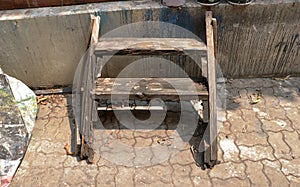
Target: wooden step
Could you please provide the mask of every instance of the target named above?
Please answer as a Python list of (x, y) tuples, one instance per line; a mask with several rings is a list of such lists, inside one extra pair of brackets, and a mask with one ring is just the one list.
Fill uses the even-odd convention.
[[(188, 100), (197, 99), (208, 100), (208, 92), (207, 88), (204, 83), (195, 82), (188, 78), (116, 78), (98, 78), (96, 81), (96, 85), (94, 90), (92, 92), (94, 99), (111, 99), (111, 95), (113, 94), (115, 99), (121, 99), (119, 100), (130, 99), (145, 100), (149, 100), (157, 98), (164, 100), (176, 101), (181, 100)], [(132, 88), (131, 91), (127, 89)]]
[(189, 38), (106, 38), (100, 40), (97, 44), (95, 49), (95, 53), (97, 56), (108, 55), (167, 55), (175, 54), (178, 55), (191, 52), (198, 52), (201, 56), (206, 54), (207, 47), (204, 42), (195, 39)]
[(162, 111), (166, 109), (162, 106), (121, 106), (113, 107), (115, 106), (99, 107), (101, 106), (97, 107), (97, 110), (106, 111), (104, 110), (108, 111), (117, 110), (121, 111), (126, 110), (145, 110), (152, 111), (157, 110)]

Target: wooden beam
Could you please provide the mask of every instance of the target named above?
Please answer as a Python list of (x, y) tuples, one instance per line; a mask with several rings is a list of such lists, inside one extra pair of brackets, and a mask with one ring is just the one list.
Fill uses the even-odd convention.
[[(94, 156), (94, 151), (92, 146), (94, 141), (93, 122), (98, 119), (97, 116), (97, 109), (96, 111), (97, 103), (93, 100), (91, 100), (90, 92), (92, 91), (93, 87), (93, 83), (95, 80), (95, 70), (94, 66), (95, 64), (96, 58), (94, 54), (94, 48), (90, 48), (89, 55), (87, 55), (87, 59), (82, 66), (82, 74), (81, 80), (77, 88), (77, 89), (81, 89), (76, 92), (82, 93), (81, 112), (80, 130), (81, 140), (81, 144), (80, 159), (87, 158), (88, 162), (92, 163)], [(93, 26), (91, 34), (90, 45), (91, 46), (98, 42), (100, 23), (100, 17), (91, 16), (91, 21)]]
[(189, 38), (131, 38), (106, 38), (99, 41), (96, 47), (95, 52), (96, 56), (107, 55), (156, 55), (171, 54), (178, 55), (191, 52), (202, 52), (204, 56), (206, 52), (206, 46), (204, 42)]
[(131, 106), (133, 107), (129, 106), (114, 106), (110, 107), (110, 106), (105, 107), (101, 106), (103, 107), (97, 107), (97, 110), (107, 111), (118, 110), (122, 111), (127, 110), (147, 110), (152, 111), (156, 110), (157, 111), (161, 111), (165, 110), (165, 108), (161, 106)]
[(216, 68), (214, 40), (214, 35), (213, 22), (212, 11), (207, 11), (206, 14), (206, 26), (207, 48), (208, 70), (208, 74), (209, 96), (209, 122), (208, 127), (210, 131), (209, 136), (210, 134), (209, 141), (210, 146), (208, 151), (207, 152), (205, 158), (211, 158), (205, 162), (209, 163), (212, 161), (217, 161), (217, 112), (216, 103), (217, 99), (216, 92)]
[(100, 24), (101, 19), (100, 16), (96, 16), (92, 15), (91, 16), (92, 26), (93, 24), (91, 34), (90, 45), (93, 45), (97, 43), (99, 38), (99, 34)]
[[(147, 100), (158, 98), (165, 100), (170, 100), (174, 101), (181, 100), (189, 100), (197, 98), (204, 99), (208, 99), (208, 93), (207, 89), (205, 85), (201, 83), (197, 83), (188, 78), (116, 78), (98, 78), (96, 82), (96, 87), (92, 93), (96, 99), (111, 99), (113, 94), (115, 99), (119, 99), (122, 100), (130, 98), (130, 99)], [(129, 91), (128, 88), (133, 88)]]

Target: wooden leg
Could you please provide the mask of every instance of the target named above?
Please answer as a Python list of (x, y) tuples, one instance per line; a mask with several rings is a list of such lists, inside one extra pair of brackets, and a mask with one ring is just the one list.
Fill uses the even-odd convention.
[(196, 134), (190, 141), (191, 146), (190, 149), (191, 152), (195, 162), (197, 166), (204, 170), (205, 169), (204, 158), (204, 151), (202, 150), (205, 150), (204, 143), (201, 136), (203, 133), (204, 126), (203, 122), (199, 117), (199, 120), (197, 128), (195, 132)]
[(208, 123), (209, 121), (209, 104), (208, 100), (204, 100), (202, 101), (203, 105), (203, 121), (204, 123)]
[[(216, 64), (215, 66), (216, 61), (215, 56), (216, 58), (217, 43), (216, 38), (217, 40), (217, 26), (216, 19), (212, 18), (212, 12), (207, 10), (206, 15), (206, 26), (207, 48), (207, 72), (203, 71), (204, 75), (206, 75), (208, 80), (209, 94), (209, 101), (203, 101), (203, 108), (204, 110), (203, 115), (203, 119), (204, 123), (207, 123), (206, 131), (204, 134), (203, 140), (199, 146), (200, 150), (205, 150), (203, 157), (204, 161), (201, 160), (201, 164), (203, 165), (203, 161), (206, 167), (210, 168), (217, 164), (217, 124), (216, 101), (217, 101), (216, 94)], [(205, 70), (205, 67), (202, 68)]]
[(217, 162), (217, 114), (216, 110), (217, 108), (216, 103), (217, 99), (216, 92), (216, 57), (215, 59), (216, 51), (216, 42), (213, 40), (216, 40), (216, 30), (214, 35), (214, 28), (216, 28), (216, 21), (212, 16), (212, 12), (207, 10), (206, 15), (206, 26), (207, 48), (208, 70), (208, 76), (209, 98), (209, 121), (208, 125), (209, 135), (209, 148), (206, 150), (205, 155), (205, 163), (207, 163), (209, 167), (213, 167)]
[(83, 66), (82, 89), (82, 94), (81, 111), (80, 130), (79, 128), (81, 144), (80, 157), (82, 159), (87, 159), (88, 163), (93, 163), (94, 155), (95, 153), (93, 149), (93, 142), (94, 138), (93, 129), (93, 122), (96, 118), (95, 109), (97, 104), (91, 96), (91, 91), (92, 91), (95, 79), (95, 68), (96, 58), (94, 54), (94, 44), (98, 43), (100, 24), (100, 17), (91, 16), (92, 26), (91, 36), (90, 43), (91, 48), (87, 57), (86, 62)]
[(199, 120), (198, 127), (196, 131), (198, 131), (200, 137), (199, 138), (200, 140), (199, 145), (192, 146), (191, 149), (193, 156), (197, 166), (204, 170), (205, 168), (206, 170), (206, 165), (205, 160), (207, 160), (207, 153), (206, 149), (208, 146), (209, 137), (209, 133), (204, 133), (207, 126), (207, 124), (209, 117), (209, 109), (208, 100), (204, 100), (203, 102), (202, 100), (203, 108), (203, 117), (202, 122), (200, 118)]
[(203, 134), (202, 139), (202, 141), (201, 139), (199, 146), (193, 150), (193, 155), (197, 165), (202, 169), (211, 168), (218, 163), (217, 158), (217, 136), (214, 136), (214, 135), (211, 131), (213, 128), (211, 127), (217, 125), (215, 124), (211, 124), (209, 120), (210, 116), (209, 103), (208, 100), (204, 101), (203, 102), (203, 123), (199, 128), (203, 129), (206, 131), (201, 133)]
[(92, 164), (94, 161), (94, 155), (95, 153), (93, 148), (88, 144), (87, 143), (85, 140), (83, 135), (81, 134), (80, 133), (81, 145), (80, 152), (79, 156), (81, 160), (82, 160), (86, 159), (88, 163)]
[(205, 145), (204, 145), (206, 148), (204, 155), (204, 162), (206, 166), (206, 167), (210, 168), (217, 164), (217, 127), (217, 122), (213, 123), (212, 124), (213, 120), (211, 120), (212, 112), (215, 112), (210, 110), (210, 106), (209, 105), (213, 102), (203, 101), (203, 110), (204, 110), (203, 114), (204, 122), (207, 123), (206, 130), (206, 131), (203, 138), (204, 138)]

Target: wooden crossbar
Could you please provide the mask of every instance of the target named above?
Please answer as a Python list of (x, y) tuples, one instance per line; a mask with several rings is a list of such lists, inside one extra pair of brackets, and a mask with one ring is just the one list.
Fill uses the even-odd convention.
[(204, 83), (199, 83), (195, 82), (188, 78), (116, 78), (98, 78), (96, 82), (96, 87), (92, 93), (96, 99), (111, 99), (113, 94), (114, 99), (128, 99), (150, 100), (155, 98), (159, 98), (165, 100), (170, 100), (175, 101), (182, 100), (201, 99), (208, 100), (208, 92), (207, 88)]
[(187, 38), (107, 38), (99, 40), (95, 49), (95, 54), (100, 56), (103, 55), (157, 55), (170, 54), (174, 54), (178, 55), (191, 52), (196, 52), (206, 54), (206, 47), (204, 43), (199, 41), (195, 39)]

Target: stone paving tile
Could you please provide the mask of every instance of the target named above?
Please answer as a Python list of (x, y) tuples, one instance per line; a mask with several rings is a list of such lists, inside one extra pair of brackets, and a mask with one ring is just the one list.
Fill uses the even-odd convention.
[(263, 112), (266, 113), (266, 114), (269, 118), (266, 119), (272, 119), (272, 120), (276, 119), (280, 119), (285, 120), (286, 118), (285, 114), (285, 110), (282, 108), (273, 108), (269, 107), (271, 108), (265, 108)]
[[(41, 170), (40, 168), (32, 167), (30, 169), (30, 173), (28, 173), (28, 172), (18, 179), (20, 179), (20, 181), (16, 181), (16, 184), (11, 184), (14, 186), (25, 186), (23, 187), (30, 186), (43, 186), (44, 182), (43, 180), (42, 182), (42, 178), (45, 174), (46, 173), (45, 170)], [(15, 182), (15, 179), (14, 180)]]
[(68, 117), (64, 117), (63, 116), (62, 121), (59, 125), (59, 129), (57, 133), (56, 133), (54, 138), (58, 140), (60, 142), (61, 142), (66, 139), (66, 138), (71, 139), (71, 134), (67, 133), (65, 133), (69, 131), (74, 132), (75, 128), (75, 127), (70, 124), (71, 123)]
[(286, 108), (290, 108), (288, 107), (295, 108), (300, 105), (296, 102), (298, 102), (300, 101), (293, 98), (283, 97), (278, 97), (279, 102), (281, 107)]
[(218, 178), (213, 178), (212, 181), (212, 186), (219, 187), (230, 187), (234, 186), (245, 187), (250, 187), (250, 183), (249, 180), (242, 180), (235, 178), (231, 178), (227, 180), (217, 179)]
[(111, 167), (103, 166), (99, 168), (97, 177), (96, 178), (96, 185), (99, 186), (115, 186), (116, 184), (116, 179), (117, 169), (115, 167)]
[(286, 83), (287, 81), (288, 85), (292, 85), (299, 88), (300, 90), (300, 82), (298, 77), (290, 77), (289, 79), (285, 81)]
[(229, 93), (234, 93), (227, 99), (231, 99), (232, 103), (229, 102), (229, 109), (233, 109), (237, 107), (245, 108), (246, 109), (250, 109), (251, 107), (251, 105), (249, 105), (250, 100), (249, 99), (248, 93), (246, 89), (239, 89), (235, 88), (231, 90), (229, 90)]
[(273, 86), (274, 91), (274, 95), (278, 97), (287, 98), (291, 97), (296, 91), (297, 93), (298, 88), (294, 87), (291, 85), (279, 83), (280, 84), (276, 84), (276, 86)]
[(231, 125), (230, 129), (231, 127), (232, 132), (237, 133), (257, 132), (261, 132), (262, 131), (261, 126), (261, 122), (257, 117), (256, 119), (255, 111), (246, 109), (244, 110), (242, 112), (242, 110), (231, 112), (227, 111), (227, 117), (228, 121)]
[(221, 148), (220, 142), (220, 138), (219, 137), (218, 141), (217, 145), (218, 143), (217, 147), (219, 151), (218, 151), (217, 155), (218, 161), (223, 163), (224, 161), (224, 152)]
[(152, 145), (153, 143), (153, 139), (151, 138), (135, 137), (135, 139), (136, 141), (134, 146), (139, 147), (148, 147)]
[(246, 160), (257, 161), (264, 159), (273, 160), (275, 160), (275, 156), (273, 154), (273, 150), (271, 146), (270, 146), (255, 145), (251, 147), (245, 146), (238, 146), (238, 147), (240, 151), (240, 156), (242, 160)]
[(36, 167), (40, 167), (38, 168), (44, 169), (48, 167), (53, 167), (57, 168), (57, 169), (62, 167), (64, 162), (66, 158), (61, 155), (53, 153), (54, 154), (48, 154), (46, 155), (42, 153), (37, 153), (30, 158), (31, 162), (31, 166)]
[(193, 184), (193, 182), (191, 178), (190, 179), (191, 167), (189, 166), (184, 166), (176, 164), (174, 164), (173, 166), (172, 164), (173, 171), (171, 177), (172, 175), (172, 182), (174, 186), (192, 186)]
[(273, 148), (274, 150), (274, 155), (277, 159), (282, 158), (289, 159), (293, 159), (293, 154), (292, 156), (291, 150), (287, 143), (285, 142), (281, 132), (274, 133), (270, 132), (268, 134), (268, 140), (270, 144)]
[(177, 153), (172, 157), (170, 159), (170, 163), (173, 164), (186, 165), (193, 164), (194, 162), (192, 155), (189, 150), (185, 150), (181, 151)]
[(155, 165), (153, 166), (148, 167), (144, 168), (143, 167), (139, 168), (136, 168), (135, 171), (134, 181), (138, 184), (143, 184), (156, 186), (170, 184), (172, 183), (172, 171), (173, 171), (172, 167), (168, 166), (160, 165)]
[(195, 164), (191, 164), (190, 166), (192, 170), (191, 169), (190, 177), (195, 187), (196, 186), (210, 186), (212, 185), (211, 180), (209, 176), (209, 170), (199, 170), (197, 166)]
[(261, 120), (263, 129), (267, 131), (275, 132), (279, 132), (283, 130), (290, 131), (294, 131), (290, 122), (288, 119), (282, 120), (283, 119), (266, 120), (263, 119)]
[[(300, 146), (299, 142), (300, 126), (300, 78), (292, 78), (280, 81), (269, 79), (243, 79), (229, 80), (227, 84), (227, 98), (226, 113), (223, 117), (218, 138), (219, 156), (221, 163), (210, 170), (201, 170), (195, 164), (189, 148), (189, 144), (184, 145), (177, 154), (167, 157), (159, 151), (154, 152), (150, 148), (140, 153), (139, 148), (157, 146), (172, 151), (172, 136), (177, 134), (175, 129), (180, 116), (174, 112), (168, 112), (163, 124), (157, 130), (147, 131), (133, 131), (127, 129), (115, 119), (112, 113), (100, 114), (105, 130), (95, 132), (98, 139), (97, 144), (103, 152), (95, 155), (95, 164), (88, 164), (75, 156), (67, 156), (64, 150), (64, 144), (76, 144), (74, 133), (75, 128), (71, 114), (70, 95), (56, 95), (46, 96), (47, 100), (41, 104), (30, 145), (20, 167), (13, 180), (12, 186), (130, 186), (219, 186), (300, 186)], [(110, 147), (115, 142), (120, 142), (132, 148), (130, 152), (123, 150), (112, 151)], [(254, 105), (250, 104), (251, 96), (261, 89), (262, 97), (260, 102)], [(158, 141), (165, 139), (170, 145), (159, 145)], [(147, 166), (135, 166), (147, 161), (151, 164)], [(147, 118), (146, 113), (138, 118)], [(123, 166), (126, 161), (130, 166)], [(164, 160), (157, 164), (160, 158)], [(111, 136), (108, 140), (106, 135)]]
[(299, 135), (296, 131), (292, 132), (288, 132), (284, 131), (281, 133), (283, 133), (284, 139), (286, 143), (290, 146), (291, 150), (291, 154), (293, 158), (300, 158), (300, 139)]
[(72, 168), (65, 168), (63, 169), (63, 173), (61, 177), (64, 179), (65, 179), (65, 184), (70, 186), (74, 186), (78, 185), (82, 183), (88, 182), (88, 176), (78, 167), (74, 167)]
[(280, 163), (282, 164), (282, 169), (281, 169), (284, 174), (287, 175), (291, 175), (295, 176), (300, 177), (300, 159), (295, 159), (288, 161), (289, 160), (280, 159)]
[(133, 168), (127, 168), (122, 166), (118, 166), (120, 167), (117, 167), (117, 173), (115, 178), (116, 186), (120, 186), (129, 187), (134, 186), (135, 182), (134, 184), (134, 175), (135, 169)]
[(39, 153), (48, 154), (54, 153), (61, 154), (65, 154), (64, 148), (63, 150), (62, 147), (64, 146), (63, 142), (57, 142), (46, 140), (42, 140), (38, 143), (40, 143), (39, 146), (36, 151)]
[(42, 176), (41, 180), (43, 181), (42, 185), (46, 187), (50, 187), (57, 186), (58, 181), (60, 183), (62, 178), (60, 177), (64, 175), (64, 172), (61, 170), (60, 170), (53, 168), (47, 168), (46, 172)]
[(267, 186), (269, 185), (269, 181), (268, 179), (263, 172), (263, 164), (261, 162), (245, 161), (246, 169), (245, 174), (246, 172), (246, 176), (250, 181), (252, 186)]
[(47, 102), (46, 104), (40, 105), (39, 106), (38, 114), (39, 118), (38, 122), (37, 120), (35, 125), (37, 126), (38, 123), (46, 124), (42, 121), (44, 120), (49, 121), (49, 116), (52, 111), (48, 108), (51, 106), (51, 102)]
[(60, 125), (63, 121), (63, 118), (51, 118), (51, 124), (50, 122), (46, 124), (42, 135), (42, 139), (49, 139), (47, 140), (52, 141), (57, 133), (58, 133)]
[(228, 134), (226, 135), (231, 134), (231, 124), (227, 121), (223, 122), (223, 123), (220, 128), (219, 131), (219, 133)]
[(221, 149), (218, 151), (223, 153), (223, 159), (225, 162), (228, 161), (236, 161), (240, 160), (239, 156), (239, 152), (240, 152), (237, 146), (234, 141), (234, 138), (232, 136), (228, 135), (223, 136), (225, 135), (220, 134), (219, 137), (219, 144)]
[(266, 146), (268, 145), (267, 136), (266, 134), (257, 132), (251, 132), (249, 133), (236, 133), (236, 141), (235, 141), (237, 145), (253, 146), (254, 145), (262, 145)]
[(265, 108), (278, 108), (280, 107), (280, 103), (279, 99), (275, 96), (274, 97), (274, 92), (273, 88), (264, 88), (260, 91), (262, 92), (262, 96), (264, 100), (264, 104)]
[(296, 129), (300, 129), (300, 112), (299, 108), (289, 107), (287, 107), (286, 109), (285, 107), (286, 113), (287, 118), (291, 121), (292, 125), (293, 128)]
[(243, 163), (238, 163), (228, 162), (223, 164), (221, 164), (214, 167), (218, 169), (215, 169), (211, 170), (209, 174), (210, 177), (213, 178), (226, 179), (233, 178), (237, 178), (241, 179), (241, 180), (246, 178), (245, 169), (245, 164)]
[(287, 176), (287, 177), (290, 182), (290, 186), (292, 187), (296, 187), (300, 186), (300, 178), (298, 177), (291, 176)]
[(272, 162), (267, 160), (262, 161), (262, 162), (264, 165), (263, 171), (269, 180), (270, 184), (270, 186), (288, 186), (289, 184), (289, 180), (288, 182), (287, 178), (280, 169), (280, 163), (277, 161)]

